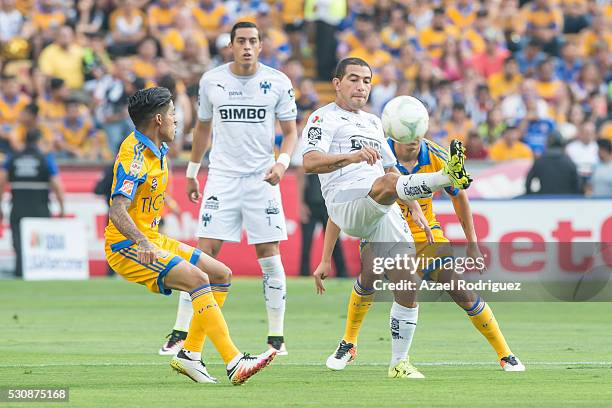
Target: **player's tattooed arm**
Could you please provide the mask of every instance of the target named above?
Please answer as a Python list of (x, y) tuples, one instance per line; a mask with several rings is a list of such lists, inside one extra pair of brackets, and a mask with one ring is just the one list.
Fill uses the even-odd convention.
[(153, 263), (157, 259), (156, 254), (156, 248), (136, 226), (128, 211), (132, 201), (124, 196), (118, 195), (113, 197), (109, 212), (109, 216), (114, 225), (119, 231), (123, 235), (138, 246), (137, 253), (139, 261), (145, 264)]
[(361, 149), (352, 153), (344, 154), (329, 154), (318, 151), (310, 151), (303, 155), (303, 167), (307, 173), (315, 173), (320, 174), (329, 173), (347, 166), (354, 163), (359, 163), (364, 161), (373, 166), (381, 157), (380, 154), (377, 150), (367, 147)]

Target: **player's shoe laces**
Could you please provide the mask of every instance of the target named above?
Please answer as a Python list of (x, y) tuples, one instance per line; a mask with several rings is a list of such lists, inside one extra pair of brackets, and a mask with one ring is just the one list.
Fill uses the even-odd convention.
[(185, 340), (187, 336), (186, 332), (174, 330), (170, 334), (166, 336), (167, 340), (162, 346), (159, 350), (159, 355), (175, 355), (181, 350)]
[(326, 366), (331, 370), (343, 370), (347, 364), (351, 363), (356, 357), (357, 353), (356, 347), (351, 343), (347, 343), (346, 341), (342, 340), (335, 352), (329, 356), (326, 362)]
[(449, 152), (450, 154), (449, 158), (445, 164), (443, 170), (449, 177), (454, 186), (460, 189), (467, 189), (473, 180), (465, 168), (465, 150), (460, 141), (458, 140), (452, 140), (450, 146)]
[(174, 356), (170, 363), (171, 367), (180, 374), (187, 376), (195, 382), (202, 383), (217, 383), (216, 378), (212, 377), (207, 371), (205, 365), (202, 361), (190, 359), (182, 349)]
[(284, 356), (288, 355), (288, 352), (285, 345), (283, 336), (268, 336), (267, 343), (269, 347), (269, 348), (273, 348), (277, 351), (276, 355), (279, 356)]
[(242, 385), (251, 377), (267, 366), (273, 360), (277, 353), (275, 349), (271, 348), (257, 356), (251, 356), (245, 353), (233, 367), (227, 369), (227, 373), (230, 380), (233, 385)]
[(393, 367), (390, 367), (388, 371), (388, 378), (398, 378), (421, 379), (426, 377), (415, 367), (409, 362), (409, 357), (400, 361)]
[(500, 359), (500, 364), (503, 370), (507, 372), (520, 372), (525, 371), (525, 367), (518, 358), (513, 355), (509, 355)]

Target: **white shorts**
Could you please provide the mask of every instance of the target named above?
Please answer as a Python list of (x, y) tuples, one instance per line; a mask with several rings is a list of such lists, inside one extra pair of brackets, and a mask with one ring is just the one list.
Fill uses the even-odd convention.
[(256, 244), (287, 240), (287, 232), (279, 185), (273, 186), (263, 180), (265, 175), (263, 173), (240, 178), (209, 175), (204, 190), (199, 216), (199, 224), (196, 237), (209, 238), (233, 242), (240, 242), (243, 224), (247, 232), (248, 244)]
[(386, 243), (413, 242), (411, 232), (398, 204), (386, 205), (380, 204), (368, 195), (369, 189), (358, 188), (345, 190), (337, 192), (327, 205), (329, 215), (336, 225), (347, 234), (357, 238), (365, 239), (369, 242)]

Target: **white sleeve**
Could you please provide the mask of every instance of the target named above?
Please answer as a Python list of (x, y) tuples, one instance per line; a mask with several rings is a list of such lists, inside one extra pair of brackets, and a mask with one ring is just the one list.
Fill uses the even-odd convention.
[(392, 167), (396, 165), (397, 161), (397, 160), (392, 151), (389, 145), (386, 140), (384, 140), (381, 151), (383, 167), (386, 168)]
[(295, 100), (295, 93), (292, 84), (288, 77), (284, 76), (282, 82), (282, 86), (280, 92), (279, 98), (276, 105), (275, 110), (276, 117), (281, 121), (286, 121), (295, 120), (297, 116), (297, 108)]
[(208, 121), (212, 120), (213, 114), (213, 108), (212, 104), (209, 99), (207, 93), (206, 81), (203, 75), (199, 83), (198, 104), (198, 119), (201, 121)]
[(333, 137), (332, 124), (328, 116), (326, 123), (323, 119), (322, 116), (315, 111), (308, 119), (307, 123), (302, 132), (303, 145), (302, 154), (303, 155), (310, 151), (317, 150), (328, 154)]

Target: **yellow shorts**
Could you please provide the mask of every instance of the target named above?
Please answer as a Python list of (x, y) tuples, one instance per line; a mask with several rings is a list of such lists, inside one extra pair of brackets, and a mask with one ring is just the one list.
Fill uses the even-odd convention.
[(433, 227), (432, 232), (435, 243), (431, 245), (428, 244), (425, 232), (413, 233), (413, 237), (415, 242), (417, 257), (422, 257), (429, 261), (429, 265), (419, 268), (418, 273), (422, 280), (437, 280), (438, 275), (442, 269), (441, 266), (453, 260), (453, 254), (452, 247), (449, 240), (445, 236), (443, 230), (439, 227)]
[(158, 257), (156, 262), (148, 265), (141, 264), (137, 259), (137, 245), (128, 240), (118, 242), (111, 245), (107, 244), (105, 247), (106, 259), (112, 269), (127, 280), (147, 286), (150, 291), (167, 295), (172, 293), (170, 289), (164, 287), (163, 280), (167, 273), (175, 266), (184, 260), (196, 266), (201, 250), (160, 234), (160, 238), (152, 243), (162, 250)]

